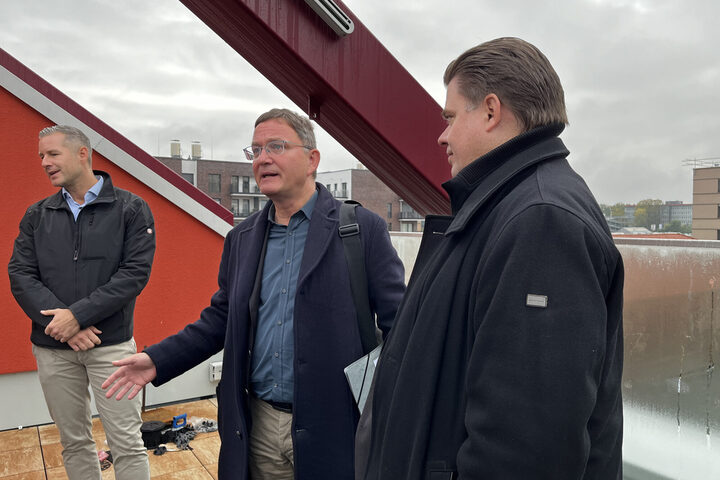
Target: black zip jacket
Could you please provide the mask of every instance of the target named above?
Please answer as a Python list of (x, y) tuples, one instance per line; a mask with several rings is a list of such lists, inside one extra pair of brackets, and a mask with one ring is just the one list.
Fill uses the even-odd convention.
[(154, 221), (150, 209), (143, 199), (127, 191), (114, 187), (108, 173), (94, 170), (95, 175), (102, 175), (104, 183), (98, 197), (81, 210), (76, 221), (61, 191), (30, 206), (21, 221), (8, 268), (12, 293), (20, 306), (32, 321), (31, 342), (42, 347), (70, 349), (69, 345), (60, 342), (45, 334), (44, 330), (53, 317), (41, 315), (40, 310), (69, 307), (83, 330), (93, 325), (103, 332), (99, 335), (101, 346), (116, 344), (129, 340), (133, 333), (133, 312), (136, 298), (148, 282), (155, 249)]
[(623, 265), (598, 205), (582, 179), (568, 166), (566, 148), (557, 136), (564, 126), (554, 125), (524, 133), (473, 162), (444, 185), (451, 198), (453, 217), (428, 217), (412, 277), (376, 370), (368, 457), (365, 480), (619, 480), (622, 476), (622, 414), (621, 381), (623, 353), (622, 320)]

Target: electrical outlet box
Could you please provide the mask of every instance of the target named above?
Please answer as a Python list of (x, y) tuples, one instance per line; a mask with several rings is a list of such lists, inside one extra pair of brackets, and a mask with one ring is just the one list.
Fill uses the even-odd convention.
[(221, 379), (222, 371), (222, 362), (211, 362), (209, 365), (209, 378), (211, 382), (215, 381), (219, 381)]

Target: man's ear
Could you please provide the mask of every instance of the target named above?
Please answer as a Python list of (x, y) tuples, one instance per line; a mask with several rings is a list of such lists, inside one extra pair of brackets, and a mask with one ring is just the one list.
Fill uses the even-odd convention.
[(310, 152), (310, 167), (309, 171), (312, 172), (317, 171), (319, 165), (320, 157), (321, 156), (319, 150), (313, 148)]
[(89, 166), (90, 165), (89, 160), (89, 151), (87, 147), (85, 146), (80, 146), (77, 153), (78, 157)]
[(501, 123), (505, 108), (504, 106), (496, 94), (490, 92), (484, 99), (482, 103), (485, 117), (486, 131), (492, 130), (498, 126)]

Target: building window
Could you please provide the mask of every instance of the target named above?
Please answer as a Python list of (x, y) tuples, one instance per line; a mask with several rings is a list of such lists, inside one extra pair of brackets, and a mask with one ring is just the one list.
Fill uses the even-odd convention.
[(331, 184), (326, 184), (326, 189), (331, 192)]
[(347, 198), (347, 183), (345, 182), (344, 181), (341, 185), (341, 197), (343, 198)]
[(239, 199), (232, 199), (231, 202), (231, 211), (235, 217), (239, 216)]
[(232, 177), (231, 175), (231, 193), (239, 193), (239, 176), (237, 176), (233, 175)]
[(260, 198), (258, 197), (254, 197), (253, 200), (253, 212), (258, 211), (260, 208)]
[(187, 181), (189, 183), (194, 185), (194, 174), (190, 173), (182, 173), (181, 175), (183, 179)]
[(250, 200), (248, 199), (243, 199), (242, 210), (243, 216), (245, 216), (249, 215), (250, 211)]
[(400, 205), (399, 219), (420, 219), (423, 217), (416, 212), (410, 205), (405, 202), (401, 202)]
[(250, 177), (248, 176), (243, 176), (242, 179), (242, 192), (246, 193), (250, 193)]
[(717, 219), (718, 217), (720, 220), (720, 205), (718, 205)]
[(388, 231), (392, 231), (392, 222), (387, 222), (387, 227)]
[(208, 174), (208, 192), (213, 193), (218, 193), (222, 190), (220, 188), (221, 182), (221, 174)]
[(717, 240), (720, 240), (720, 230), (717, 230)]
[(387, 218), (392, 218), (392, 203), (387, 203)]
[(251, 193), (260, 193), (260, 191), (256, 183), (255, 179), (251, 177), (250, 180), (250, 187)]

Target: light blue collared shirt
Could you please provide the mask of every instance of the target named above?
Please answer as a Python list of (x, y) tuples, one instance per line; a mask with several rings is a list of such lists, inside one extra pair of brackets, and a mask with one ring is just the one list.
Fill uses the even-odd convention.
[(270, 208), (269, 219), (271, 223), (263, 268), (257, 329), (252, 357), (251, 382), (252, 392), (263, 400), (288, 403), (293, 402), (294, 376), (294, 326), (293, 322), (295, 298), (298, 277), (313, 209), (318, 195), (316, 191), (305, 205), (291, 217), (287, 226), (274, 223), (274, 206)]
[(73, 199), (71, 194), (63, 187), (62, 189), (62, 193), (67, 203), (73, 214), (75, 221), (76, 221), (81, 210), (98, 197), (103, 185), (104, 181), (102, 176), (95, 176), (99, 180), (86, 193), (84, 197), (84, 204), (79, 204)]

